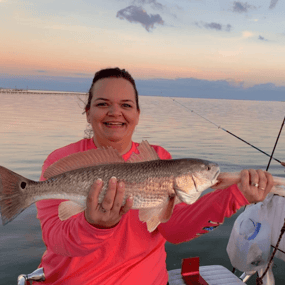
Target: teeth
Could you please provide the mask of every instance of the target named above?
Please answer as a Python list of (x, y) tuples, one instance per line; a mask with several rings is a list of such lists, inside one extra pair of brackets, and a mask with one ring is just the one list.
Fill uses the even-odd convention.
[(119, 125), (124, 125), (124, 123), (112, 123), (106, 122), (103, 124), (110, 125), (116, 125), (121, 126)]

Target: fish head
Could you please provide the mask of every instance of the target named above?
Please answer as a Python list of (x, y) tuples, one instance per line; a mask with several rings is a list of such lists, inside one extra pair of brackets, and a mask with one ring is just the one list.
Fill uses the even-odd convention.
[(198, 199), (202, 192), (209, 188), (213, 185), (217, 183), (217, 178), (220, 172), (220, 168), (216, 163), (204, 160), (196, 159), (181, 159), (179, 165), (179, 173), (175, 179), (175, 189), (176, 193), (181, 201), (190, 204), (194, 202)]

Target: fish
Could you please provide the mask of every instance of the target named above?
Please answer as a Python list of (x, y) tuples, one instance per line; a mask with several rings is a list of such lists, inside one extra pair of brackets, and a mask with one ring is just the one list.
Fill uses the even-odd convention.
[(34, 181), (26, 178), (0, 165), (0, 208), (3, 226), (11, 221), (25, 209), (35, 202), (46, 199), (68, 199), (59, 205), (59, 219), (65, 220), (72, 216), (85, 210), (87, 197), (93, 183), (99, 178), (103, 180), (103, 187), (99, 195), (98, 203), (102, 202), (106, 193), (108, 182), (111, 177), (116, 177), (118, 182), (123, 181), (125, 185), (124, 205), (129, 196), (133, 197), (133, 209), (139, 209), (139, 218), (142, 222), (146, 222), (149, 232), (153, 232), (159, 224), (169, 220), (175, 205), (182, 202), (190, 204), (196, 201), (203, 191), (217, 183), (216, 179), (220, 172), (218, 164), (205, 160), (191, 158), (160, 160), (157, 154), (147, 141), (143, 141), (138, 147), (139, 154), (133, 153), (127, 163), (114, 148), (100, 148), (72, 154), (59, 160), (47, 168), (43, 175), (46, 181)]
[[(232, 185), (237, 184), (242, 181), (241, 180), (241, 172), (220, 172), (217, 178), (217, 183), (210, 188), (215, 189), (223, 189), (227, 188)], [(285, 197), (285, 178), (276, 176), (273, 176), (273, 186), (270, 192), (271, 193), (281, 196)]]

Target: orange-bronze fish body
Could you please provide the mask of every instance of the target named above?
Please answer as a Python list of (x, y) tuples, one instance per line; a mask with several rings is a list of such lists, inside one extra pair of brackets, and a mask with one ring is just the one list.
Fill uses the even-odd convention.
[[(118, 181), (123, 181), (125, 185), (125, 194), (123, 204), (129, 196), (133, 196), (133, 209), (140, 209), (139, 218), (147, 224), (149, 231), (153, 231), (160, 222), (165, 222), (170, 218), (174, 205), (182, 201), (188, 204), (195, 202), (203, 191), (215, 184), (219, 171), (219, 166), (215, 163), (198, 159), (187, 159), (159, 160), (156, 153), (145, 141), (139, 147), (140, 154), (132, 157), (129, 162), (124, 162), (119, 154), (109, 149), (97, 149), (71, 155), (60, 160), (49, 167), (44, 174), (47, 180), (36, 182), (23, 177), (3, 167), (0, 167), (0, 205), (3, 225), (8, 223), (34, 202), (45, 199), (65, 199), (70, 200), (59, 204), (59, 218), (64, 220), (75, 214), (84, 210), (86, 206), (86, 201), (91, 185), (100, 177), (103, 181), (103, 188), (99, 196), (99, 203), (101, 203), (106, 193), (108, 182), (111, 177), (116, 177)], [(107, 163), (103, 163), (106, 157)]]

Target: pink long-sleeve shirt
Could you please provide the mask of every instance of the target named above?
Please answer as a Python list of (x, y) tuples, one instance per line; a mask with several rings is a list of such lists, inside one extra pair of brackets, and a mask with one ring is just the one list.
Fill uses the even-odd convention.
[[(224, 190), (217, 190), (202, 197), (192, 205), (187, 205), (183, 203), (176, 205), (171, 218), (167, 223), (160, 224), (154, 232), (149, 233), (145, 224), (140, 221), (138, 215), (138, 210), (131, 210), (121, 218), (120, 222), (112, 229), (98, 229), (89, 224), (85, 219), (83, 212), (76, 215), (64, 221), (58, 219), (58, 206), (64, 200), (43, 200), (36, 203), (38, 211), (38, 218), (41, 223), (43, 240), (46, 245), (47, 249), (43, 256), (39, 267), (44, 267), (46, 280), (43, 284), (83, 284), (87, 285), (100, 284), (137, 284), (148, 285), (155, 284), (159, 285), (167, 283), (168, 275), (165, 262), (166, 258), (165, 245), (166, 240), (173, 243), (179, 243), (191, 240), (200, 234), (207, 232), (206, 227), (213, 227), (213, 222), (217, 224), (222, 223), (225, 217), (229, 217), (248, 202), (235, 184)], [(44, 163), (42, 170), (41, 180), (43, 180), (43, 174), (47, 167), (56, 161), (70, 154), (96, 148), (92, 139), (84, 139), (59, 149), (50, 154)], [(152, 146), (161, 159), (171, 159), (171, 155), (164, 149), (158, 146)], [(133, 143), (130, 151), (122, 157), (127, 161), (133, 152), (138, 153), (137, 147), (139, 143)]]

